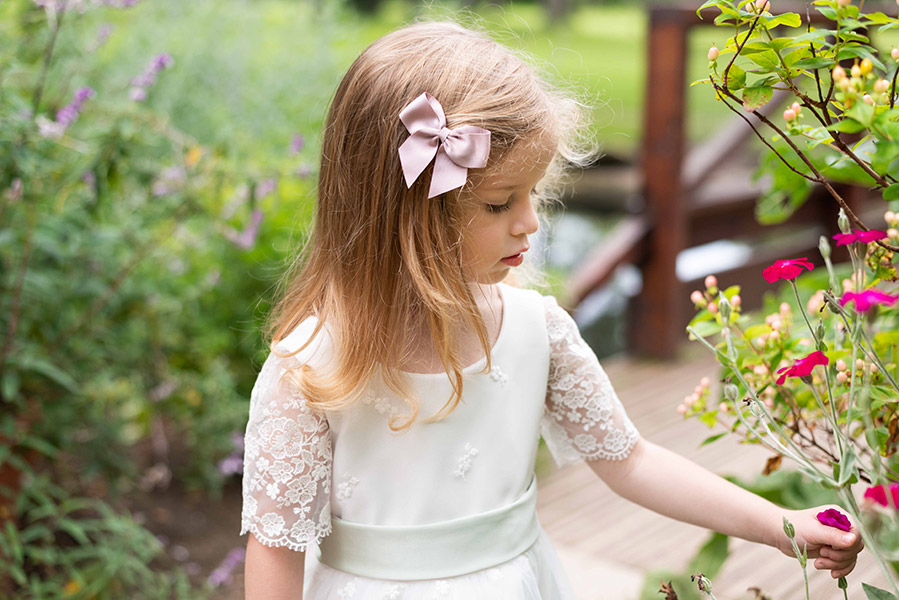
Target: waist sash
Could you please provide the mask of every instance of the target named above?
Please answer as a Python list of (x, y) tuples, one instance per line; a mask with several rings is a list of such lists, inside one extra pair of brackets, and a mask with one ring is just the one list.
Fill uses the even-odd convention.
[(320, 561), (336, 569), (363, 577), (403, 581), (454, 577), (493, 567), (514, 558), (531, 547), (538, 537), (539, 529), (536, 512), (537, 487), (535, 478), (521, 497), (511, 504), (487, 512), (448, 521), (416, 526), (376, 526), (350, 522), (332, 516), (332, 532), (319, 543)]

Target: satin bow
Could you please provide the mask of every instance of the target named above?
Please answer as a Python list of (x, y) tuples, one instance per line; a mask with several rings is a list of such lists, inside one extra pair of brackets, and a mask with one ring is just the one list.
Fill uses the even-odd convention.
[(454, 129), (447, 128), (445, 114), (441, 105), (434, 97), (425, 92), (408, 104), (400, 113), (400, 118), (410, 135), (399, 148), (399, 155), (407, 187), (411, 187), (432, 160), (434, 165), (428, 196), (430, 198), (462, 186), (466, 182), (468, 168), (482, 168), (486, 166), (490, 148), (490, 131), (474, 126), (465, 126)]

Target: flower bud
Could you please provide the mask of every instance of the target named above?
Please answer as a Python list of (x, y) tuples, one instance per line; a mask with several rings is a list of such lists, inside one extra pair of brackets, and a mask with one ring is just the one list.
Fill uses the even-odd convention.
[(797, 116), (801, 113), (802, 108), (800, 104), (799, 103), (794, 101), (790, 108)]
[(863, 359), (857, 359), (856, 362), (856, 368), (860, 369), (864, 369), (865, 363)]
[(741, 305), (741, 297), (738, 295), (734, 295), (730, 300), (731, 303), (734, 308), (739, 308)]
[(772, 331), (769, 335), (769, 337), (771, 340), (775, 340), (779, 339), (779, 334), (777, 330), (774, 330), (776, 331)]
[(709, 377), (705, 376), (701, 378), (700, 382), (700, 386), (704, 388), (708, 388), (710, 385), (711, 381)]
[(783, 117), (785, 121), (790, 122), (791, 122), (796, 119), (796, 113), (791, 109), (786, 109), (783, 113)]
[(779, 312), (780, 314), (785, 316), (790, 314), (791, 312), (791, 308), (789, 304), (785, 302), (782, 302), (779, 306)]
[(869, 371), (873, 374), (878, 372), (878, 368), (875, 363), (874, 365), (873, 362), (870, 366)]
[(890, 82), (885, 79), (878, 79), (875, 83), (873, 87), (875, 92), (880, 93), (884, 93), (888, 90), (890, 86)]
[(836, 367), (837, 371), (844, 371), (847, 369), (847, 365), (845, 361), (842, 359), (838, 359), (836, 362)]
[(729, 407), (728, 408), (728, 404), (724, 402), (721, 402), (718, 407), (721, 412), (727, 412)]
[(842, 233), (850, 233), (850, 225), (848, 217), (846, 215), (845, 211), (841, 208), (839, 212), (838, 219), (838, 227)]
[(784, 531), (788, 538), (793, 539), (795, 536), (795, 531), (794, 527), (790, 521), (785, 517), (783, 517), (783, 527)]
[(755, 0), (755, 7), (758, 12), (761, 12), (770, 9), (770, 2), (767, 0)]
[(710, 313), (715, 314), (718, 312), (718, 307), (716, 303), (717, 302), (710, 302), (707, 308)]
[(887, 231), (888, 237), (895, 239), (895, 238), (899, 238), (899, 229), (893, 228), (889, 228)]
[(676, 409), (679, 414), (684, 415), (685, 415), (688, 409), (687, 405), (681, 404), (679, 405), (678, 405)]
[(708, 51), (708, 60), (711, 61), (716, 61), (719, 55), (719, 51), (715, 45), (712, 45), (710, 49)]
[(823, 340), (826, 330), (824, 323), (821, 321), (819, 321), (816, 327), (815, 333), (818, 340)]
[(718, 304), (719, 312), (723, 321), (726, 322), (728, 321), (731, 313), (731, 305), (726, 297), (722, 291), (719, 295)]
[(838, 0), (838, 5), (842, 7), (843, 7), (847, 6), (851, 4), (851, 0)]
[(836, 376), (836, 379), (838, 383), (843, 384), (847, 382), (849, 378), (848, 374), (844, 371), (839, 371)]
[(872, 72), (873, 68), (873, 64), (870, 58), (865, 57), (860, 64), (860, 70), (862, 75), (866, 75)]
[(704, 281), (706, 288), (716, 288), (718, 284), (717, 278), (713, 275), (708, 275)]
[(832, 74), (832, 79), (837, 82), (842, 80), (846, 78), (846, 73), (844, 69), (839, 65), (834, 67)]
[(695, 289), (690, 295), (690, 299), (693, 304), (697, 306), (705, 306), (705, 298), (701, 292)]
[(873, 106), (875, 103), (874, 99), (868, 94), (864, 94), (863, 99), (865, 103)]
[(827, 238), (822, 235), (819, 239), (819, 251), (824, 259), (829, 259), (831, 255), (831, 247)]
[(892, 211), (886, 211), (884, 214), (884, 219), (886, 223), (892, 225), (894, 220), (896, 219), (896, 215), (897, 214)]
[(736, 385), (729, 383), (724, 386), (723, 390), (723, 394), (726, 400), (732, 403), (736, 402), (739, 397), (739, 391)]
[(895, 48), (891, 50), (891, 56), (894, 60), (899, 61), (899, 48)]
[(837, 86), (838, 86), (840, 90), (844, 91), (844, 92), (849, 90), (852, 84), (850, 80), (846, 78), (843, 78), (837, 82)]

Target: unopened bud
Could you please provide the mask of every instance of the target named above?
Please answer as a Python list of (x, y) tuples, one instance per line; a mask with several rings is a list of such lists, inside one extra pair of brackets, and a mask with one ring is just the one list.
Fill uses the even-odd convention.
[(791, 106), (791, 111), (792, 109), (797, 116), (801, 113), (802, 106), (797, 102), (794, 102)]
[(819, 241), (819, 251), (823, 258), (828, 260), (831, 256), (831, 248), (830, 244), (828, 240), (825, 236), (820, 236)]
[(894, 60), (899, 61), (899, 48), (895, 48), (891, 50), (891, 56)]
[(708, 51), (708, 60), (711, 61), (716, 61), (719, 55), (719, 51), (716, 46), (712, 45), (712, 46)]
[(779, 306), (779, 313), (784, 316), (789, 315), (791, 312), (791, 308), (789, 304), (785, 302), (782, 302)]
[(815, 333), (818, 340), (823, 340), (826, 330), (825, 326), (823, 321), (819, 321), (817, 325), (816, 324), (816, 329)]
[(783, 517), (783, 527), (784, 531), (788, 538), (793, 539), (795, 536), (795, 530), (791, 522), (785, 517)]
[(875, 83), (873, 87), (875, 92), (880, 93), (884, 93), (888, 90), (890, 86), (890, 82), (885, 79), (878, 79)]
[(899, 229), (893, 228), (888, 228), (887, 231), (888, 237), (893, 238), (899, 238)]
[(705, 298), (703, 294), (698, 290), (694, 290), (690, 295), (690, 299), (693, 304), (697, 306), (705, 306)]
[(738, 388), (735, 384), (729, 383), (724, 386), (723, 390), (723, 394), (726, 400), (732, 403), (736, 402), (739, 397), (739, 392)]
[(687, 405), (681, 404), (679, 405), (678, 405), (676, 409), (679, 414), (684, 415), (685, 415), (688, 409)]
[(838, 226), (841, 232), (845, 234), (850, 233), (850, 225), (848, 217), (846, 215), (845, 211), (841, 208), (839, 212), (838, 219)]
[(729, 407), (727, 403), (723, 402), (719, 403), (719, 411), (723, 412), (727, 412)]
[(873, 106), (875, 103), (874, 99), (868, 94), (864, 94), (863, 99), (865, 103)]
[(796, 113), (791, 109), (786, 109), (783, 113), (783, 117), (785, 121), (790, 122), (791, 122), (796, 119)]
[(886, 223), (892, 225), (894, 220), (896, 220), (896, 213), (894, 213), (894, 212), (889, 210), (884, 213), (884, 219)]
[(717, 278), (713, 275), (709, 275), (705, 278), (704, 283), (707, 288), (716, 288), (718, 284)]
[(755, 7), (758, 12), (761, 12), (770, 9), (770, 2), (767, 0), (755, 0)]
[(846, 71), (840, 66), (838, 65), (833, 68), (832, 74), (832, 79), (837, 82), (842, 80), (846, 78)]
[(710, 302), (707, 308), (710, 313), (715, 314), (718, 312), (718, 307), (716, 303), (717, 302)]
[(843, 384), (847, 382), (849, 378), (848, 374), (844, 371), (839, 371), (836, 376), (836, 379), (838, 383)]
[(847, 6), (851, 4), (851, 0), (838, 0), (838, 5), (842, 7), (843, 7)]
[(849, 90), (852, 84), (850, 80), (846, 78), (838, 80), (837, 85), (840, 89), (845, 92)]
[(723, 292), (719, 294), (718, 305), (718, 309), (723, 321), (726, 322), (728, 321), (731, 313), (731, 305), (726, 297)]
[(853, 78), (860, 78), (862, 74), (862, 72), (861, 68), (858, 64), (854, 64), (850, 69), (850, 73)]
[(741, 297), (738, 295), (734, 295), (730, 300), (731, 303), (734, 308), (739, 308), (741, 305)]
[(847, 369), (847, 365), (845, 361), (842, 359), (838, 359), (836, 362), (836, 367), (837, 371), (844, 371)]

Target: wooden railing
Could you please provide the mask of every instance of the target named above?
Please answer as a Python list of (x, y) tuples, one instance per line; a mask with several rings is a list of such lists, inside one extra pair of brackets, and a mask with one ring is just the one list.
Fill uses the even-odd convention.
[[(755, 135), (740, 117), (702, 145), (688, 150), (685, 143), (687, 40), (692, 28), (711, 25), (718, 11), (704, 11), (700, 20), (694, 9), (666, 6), (649, 8), (647, 84), (641, 157), (636, 169), (645, 209), (625, 217), (618, 227), (582, 262), (568, 282), (568, 304), (576, 305), (592, 292), (607, 283), (620, 264), (629, 263), (639, 266), (642, 276), (642, 291), (632, 299), (628, 312), (629, 351), (648, 356), (671, 357), (686, 335), (684, 329), (694, 312), (689, 302), (690, 290), (702, 288), (702, 280), (681, 281), (675, 271), (678, 254), (685, 249), (718, 240), (751, 240), (803, 226), (806, 230), (798, 236), (783, 235), (783, 243), (767, 252), (755, 244), (751, 259), (746, 263), (716, 275), (722, 287), (740, 283), (744, 307), (759, 307), (764, 290), (772, 288), (761, 279), (761, 270), (776, 259), (806, 256), (814, 262), (819, 262), (818, 235), (835, 233), (837, 205), (823, 189), (816, 189), (800, 210), (781, 226), (761, 226), (755, 221), (754, 210), (760, 189), (751, 183), (748, 171), (735, 171), (728, 163), (746, 147), (747, 138)], [(856, 208), (870, 201), (861, 188), (841, 188), (841, 194)], [(587, 172), (580, 186), (579, 205), (589, 204), (589, 189), (598, 185)], [(769, 116), (782, 108), (783, 95), (772, 100), (763, 109)], [(807, 15), (804, 5), (796, 11)], [(779, 3), (778, 10), (789, 10)]]

